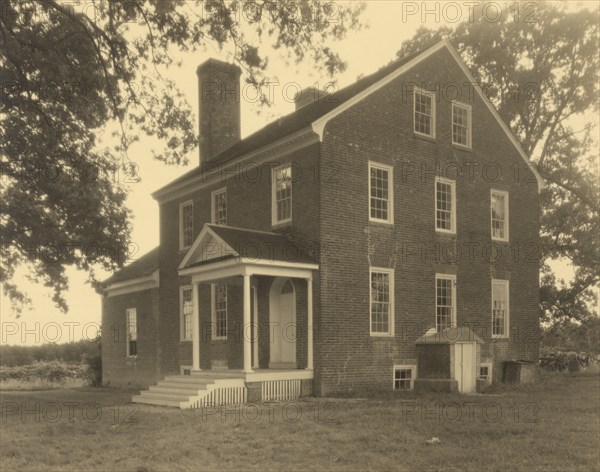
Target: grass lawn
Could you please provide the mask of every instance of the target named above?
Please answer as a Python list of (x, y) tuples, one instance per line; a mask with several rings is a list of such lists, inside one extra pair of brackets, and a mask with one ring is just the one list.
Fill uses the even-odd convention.
[[(315, 398), (286, 404), (231, 406), (218, 410), (177, 410), (128, 403), (132, 392), (110, 389), (79, 389), (0, 393), (2, 408), (0, 427), (0, 468), (3, 472), (44, 470), (96, 471), (281, 470), (345, 470), (470, 471), (542, 471), (599, 470), (599, 380), (596, 374), (576, 376), (552, 375), (543, 377), (537, 385), (498, 390), (492, 394), (467, 396), (398, 394), (366, 399)], [(434, 437), (440, 440), (432, 444), (428, 443)]]

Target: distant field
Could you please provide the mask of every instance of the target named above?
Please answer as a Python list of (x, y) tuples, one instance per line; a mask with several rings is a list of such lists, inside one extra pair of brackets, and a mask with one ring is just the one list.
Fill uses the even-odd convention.
[(576, 375), (545, 375), (537, 385), (497, 390), (494, 394), (463, 396), (456, 395), (418, 396), (411, 394), (362, 399), (315, 398), (291, 403), (246, 405), (215, 409), (182, 411), (128, 403), (132, 392), (108, 389), (80, 389), (0, 393), (2, 407), (0, 465), (1, 471), (162, 471), (213, 470), (337, 470), (466, 471), (597, 471), (599, 466), (599, 423), (598, 402), (599, 382), (597, 369)]

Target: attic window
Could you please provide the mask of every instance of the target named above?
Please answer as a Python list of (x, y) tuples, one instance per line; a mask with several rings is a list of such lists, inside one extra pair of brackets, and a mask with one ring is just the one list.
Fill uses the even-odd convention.
[(426, 91), (421, 89), (415, 89), (414, 94), (414, 131), (417, 135), (421, 135), (435, 138), (435, 93)]

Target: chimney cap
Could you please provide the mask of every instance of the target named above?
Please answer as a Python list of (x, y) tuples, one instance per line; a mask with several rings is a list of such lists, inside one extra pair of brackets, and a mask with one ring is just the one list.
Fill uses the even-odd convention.
[(209, 58), (198, 66), (196, 72), (198, 76), (205, 70), (209, 68), (218, 68), (230, 72), (234, 72), (238, 74), (238, 76), (242, 74), (241, 68), (236, 64), (224, 61), (219, 60), (214, 58)]

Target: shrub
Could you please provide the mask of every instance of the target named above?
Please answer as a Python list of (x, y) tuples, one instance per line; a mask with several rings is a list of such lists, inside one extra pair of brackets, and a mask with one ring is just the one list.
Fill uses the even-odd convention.
[(539, 361), (539, 365), (543, 368), (549, 371), (555, 371), (562, 372), (566, 371), (573, 372), (579, 371), (582, 367), (587, 368), (594, 362), (594, 358), (587, 352), (581, 352), (579, 353), (572, 351), (567, 352), (563, 351), (556, 351), (554, 352), (550, 352), (542, 356)]

